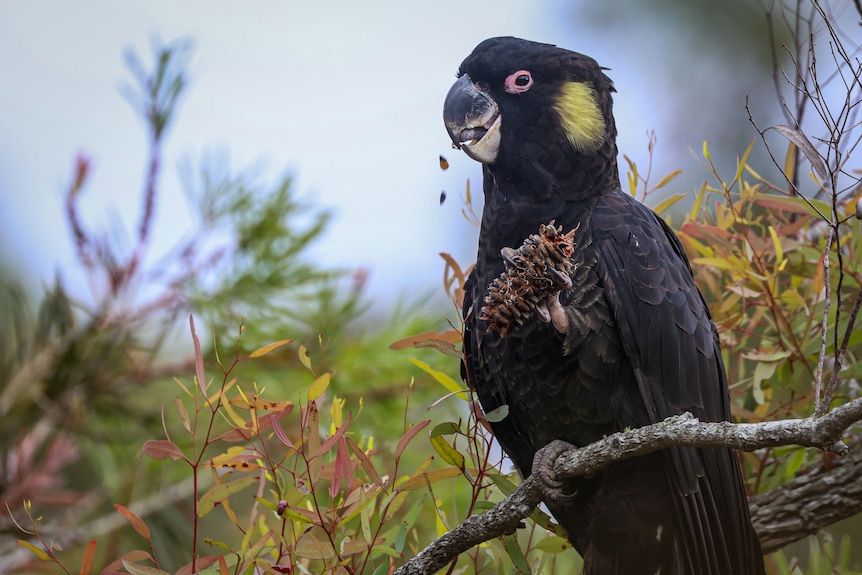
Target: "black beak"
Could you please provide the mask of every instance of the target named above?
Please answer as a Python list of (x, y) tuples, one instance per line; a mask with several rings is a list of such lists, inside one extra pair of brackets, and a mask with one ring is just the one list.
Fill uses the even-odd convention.
[(455, 147), (464, 150), (469, 156), (483, 163), (491, 163), (495, 160), (499, 143), (500, 116), (498, 106), (488, 93), (479, 89), (467, 74), (461, 76), (449, 90), (444, 103), (443, 119), (448, 133)]

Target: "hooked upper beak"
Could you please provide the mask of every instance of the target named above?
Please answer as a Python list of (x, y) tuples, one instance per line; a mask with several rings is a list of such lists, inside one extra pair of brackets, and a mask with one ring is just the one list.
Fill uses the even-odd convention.
[(451, 87), (445, 99), (443, 115), (445, 125), (454, 146), (463, 150), (470, 157), (480, 162), (488, 164), (495, 162), (499, 150), (501, 118), (497, 104), (489, 94), (476, 86), (467, 74), (463, 74)]

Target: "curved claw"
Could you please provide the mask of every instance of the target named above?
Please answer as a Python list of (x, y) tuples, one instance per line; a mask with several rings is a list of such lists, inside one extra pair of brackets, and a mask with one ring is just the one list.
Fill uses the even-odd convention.
[(515, 260), (518, 256), (518, 251), (512, 248), (508, 247), (501, 248), (501, 255), (503, 259), (505, 265), (507, 269), (518, 266), (517, 265)]
[(560, 502), (572, 499), (575, 494), (567, 494), (562, 491), (566, 481), (557, 479), (554, 469), (554, 465), (559, 456), (568, 451), (578, 449), (573, 445), (561, 440), (555, 440), (536, 452), (533, 459), (532, 472), (538, 480), (545, 501)]
[(542, 322), (547, 323), (551, 323), (551, 316), (545, 303), (540, 302), (536, 307), (536, 312)]

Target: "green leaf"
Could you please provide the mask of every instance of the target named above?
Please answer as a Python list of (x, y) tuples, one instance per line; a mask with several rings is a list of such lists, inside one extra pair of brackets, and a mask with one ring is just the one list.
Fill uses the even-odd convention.
[(752, 386), (752, 394), (755, 401), (758, 405), (763, 405), (765, 402), (765, 394), (762, 387), (762, 380), (756, 378), (756, 371), (755, 374), (755, 379)]
[(502, 475), (498, 474), (490, 474), (489, 477), (503, 494), (504, 496), (508, 496), (515, 491), (516, 485), (510, 480), (506, 477)]
[(434, 427), (430, 433), (431, 438), (442, 435), (449, 435), (462, 433), (460, 425), (454, 422), (445, 422), (439, 424)]
[(778, 350), (773, 352), (766, 352), (752, 351), (744, 353), (743, 357), (754, 361), (767, 362), (776, 362), (781, 361), (789, 357), (793, 352), (786, 350)]
[(525, 557), (518, 544), (516, 536), (513, 534), (503, 536), (500, 538), (508, 555), (512, 562), (515, 568), (514, 574), (518, 575), (527, 575), (531, 574), (531, 569)]
[(404, 546), (406, 541), (407, 529), (407, 523), (402, 523), (398, 530), (396, 537), (394, 549), (400, 553), (403, 552)]
[(485, 413), (485, 417), (487, 421), (491, 423), (495, 423), (499, 422), (503, 420), (508, 416), (509, 412), (509, 405), (502, 405), (489, 412)]
[(448, 443), (444, 436), (437, 436), (431, 437), (431, 442), (434, 448), (441, 457), (448, 463), (462, 470), (465, 468), (465, 460), (464, 456)]
[(122, 562), (123, 567), (132, 575), (169, 575), (168, 573), (157, 568), (146, 566), (131, 562), (124, 559)]
[(251, 486), (256, 484), (260, 481), (260, 477), (254, 476), (248, 476), (229, 482), (216, 485), (211, 488), (200, 499), (198, 507), (198, 513), (199, 517), (203, 517), (215, 508), (216, 505), (227, 499), (232, 495)]
[(556, 554), (571, 548), (571, 544), (566, 539), (555, 536), (551, 536), (541, 539), (535, 546), (535, 548), (547, 553)]

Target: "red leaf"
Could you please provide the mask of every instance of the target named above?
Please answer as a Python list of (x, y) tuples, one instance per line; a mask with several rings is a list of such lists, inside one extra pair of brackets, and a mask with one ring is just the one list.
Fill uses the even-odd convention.
[(326, 440), (312, 457), (316, 457), (324, 454), (343, 436), (350, 423), (351, 414), (349, 412), (348, 416), (342, 425), (337, 429), (335, 433)]
[(117, 511), (124, 516), (137, 533), (143, 537), (149, 542), (151, 538), (149, 529), (142, 519), (129, 509), (116, 503), (114, 506)]
[(336, 456), (334, 476), (330, 489), (330, 495), (333, 499), (338, 493), (341, 481), (343, 481), (345, 486), (349, 487), (352, 483), (354, 475), (348, 446), (343, 436), (338, 439), (338, 450)]
[(430, 420), (423, 420), (412, 427), (402, 436), (397, 445), (395, 455), (396, 459), (400, 458), (401, 455), (408, 444), (416, 435), (430, 423)]
[(80, 575), (89, 575), (92, 569), (93, 565), (93, 561), (97, 543), (96, 540), (91, 540), (88, 544), (85, 550), (82, 562), (82, 566), (80, 571)]
[(294, 445), (284, 432), (280, 424), (278, 414), (272, 414), (271, 419), (273, 430), (277, 438), (285, 445), (295, 451), (298, 451)]
[(193, 564), (197, 573), (219, 561), (220, 555), (215, 556), (198, 557), (195, 562), (190, 562), (178, 570), (174, 575), (192, 575), (192, 566)]
[(359, 460), (361, 465), (368, 475), (378, 486), (382, 488), (384, 487), (384, 483), (370, 459), (356, 442), (349, 436), (345, 436), (345, 440)]
[(183, 460), (188, 461), (181, 449), (171, 441), (167, 440), (148, 440), (142, 448), (142, 454), (147, 455), (156, 459), (162, 459), (169, 458), (175, 460)]

